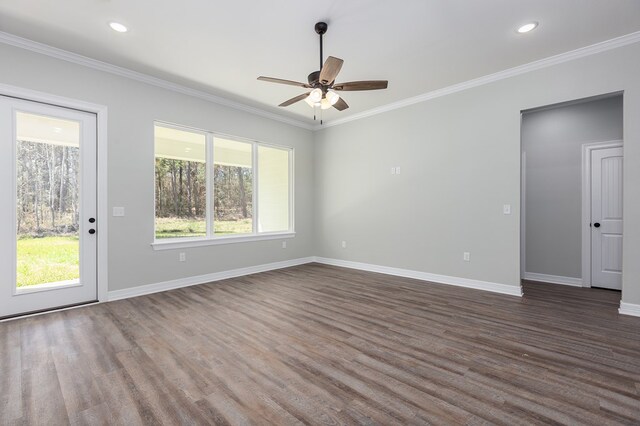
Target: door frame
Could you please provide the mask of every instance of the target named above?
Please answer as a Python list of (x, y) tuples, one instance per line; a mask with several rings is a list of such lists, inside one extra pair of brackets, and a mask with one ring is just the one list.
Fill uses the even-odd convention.
[[(623, 144), (623, 140), (607, 141), (582, 144), (582, 207), (581, 216), (582, 254), (581, 258), (582, 268), (582, 287), (591, 287), (592, 275), (591, 267), (592, 265), (592, 240), (591, 242), (592, 233), (590, 225), (591, 221), (591, 156), (593, 151), (601, 149), (614, 148), (624, 148)], [(624, 187), (623, 189), (623, 201), (624, 199)]]
[(527, 272), (526, 271), (526, 179), (527, 155), (526, 151), (521, 151), (521, 188), (520, 211), (520, 281), (526, 279)]
[(72, 109), (96, 114), (97, 132), (96, 136), (97, 150), (97, 195), (97, 215), (100, 221), (100, 227), (97, 245), (97, 292), (98, 302), (106, 302), (108, 298), (108, 221), (107, 179), (108, 175), (107, 161), (108, 157), (107, 120), (107, 114), (108, 110), (106, 106), (32, 90), (0, 83), (0, 95)]

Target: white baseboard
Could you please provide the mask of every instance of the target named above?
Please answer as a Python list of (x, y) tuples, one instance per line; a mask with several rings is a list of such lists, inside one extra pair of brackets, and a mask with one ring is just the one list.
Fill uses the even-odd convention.
[(169, 290), (216, 281), (268, 271), (290, 267), (313, 262), (315, 257), (307, 257), (272, 263), (259, 265), (202, 275), (145, 285), (120, 290), (108, 291), (108, 301), (112, 301), (140, 296)]
[(334, 259), (319, 257), (315, 257), (315, 261), (319, 263), (336, 266), (403, 277), (410, 278), (437, 283), (482, 290), (521, 297), (522, 295), (522, 290), (520, 286), (515, 286), (464, 278), (441, 275), (411, 270), (376, 265), (364, 263)]
[(634, 304), (623, 302), (620, 303), (619, 313), (625, 315), (635, 316), (640, 317), (640, 304)]
[(549, 283), (565, 285), (578, 287), (582, 287), (583, 283), (581, 278), (559, 276), (544, 274), (537, 273), (525, 272), (524, 279), (534, 281)]
[(416, 279), (426, 281), (488, 291), (515, 296), (522, 296), (522, 291), (520, 287), (470, 279), (440, 275), (423, 272), (363, 263), (318, 257), (302, 258), (213, 273), (168, 281), (108, 292), (108, 301), (112, 301), (135, 297), (189, 286), (207, 283), (221, 280), (305, 264), (313, 262), (336, 266)]

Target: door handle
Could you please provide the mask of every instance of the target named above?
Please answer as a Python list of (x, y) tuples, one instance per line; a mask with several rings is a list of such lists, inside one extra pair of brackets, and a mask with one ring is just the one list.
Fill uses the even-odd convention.
[(89, 218), (89, 223), (95, 223), (96, 219), (94, 218)]
[(94, 229), (89, 229), (89, 234), (95, 234), (96, 232), (96, 230)]
[(597, 228), (598, 228), (602, 225), (600, 223), (596, 222), (595, 224), (594, 222), (594, 227)]

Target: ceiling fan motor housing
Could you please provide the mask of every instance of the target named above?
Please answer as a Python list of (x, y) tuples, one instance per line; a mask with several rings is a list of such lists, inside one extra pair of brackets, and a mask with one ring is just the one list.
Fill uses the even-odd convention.
[(318, 83), (319, 81), (320, 71), (314, 71), (308, 75), (308, 81), (309, 85), (315, 87)]

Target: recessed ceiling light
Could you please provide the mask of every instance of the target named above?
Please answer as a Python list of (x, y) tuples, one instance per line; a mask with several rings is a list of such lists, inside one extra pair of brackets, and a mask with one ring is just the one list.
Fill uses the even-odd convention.
[(533, 30), (538, 26), (538, 22), (530, 22), (519, 27), (517, 31), (519, 33), (527, 33)]
[(128, 29), (125, 25), (115, 22), (111, 22), (109, 25), (113, 30), (117, 32), (124, 33), (128, 31)]

